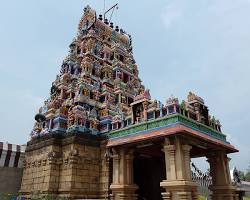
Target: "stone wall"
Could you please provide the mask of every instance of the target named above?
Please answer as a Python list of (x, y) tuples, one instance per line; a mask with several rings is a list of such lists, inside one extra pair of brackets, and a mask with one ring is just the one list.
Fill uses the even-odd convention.
[(17, 193), (20, 188), (22, 176), (22, 170), (21, 168), (7, 167), (0, 167), (0, 193), (9, 193), (13, 194)]
[(22, 170), (24, 155), (25, 150), (25, 146), (24, 145), (20, 145), (10, 144), (6, 142), (0, 142), (0, 193), (17, 193), (20, 188), (21, 181), (22, 177)]
[(31, 142), (27, 147), (25, 158), (24, 170), (21, 188), (21, 193), (26, 196), (30, 196), (32, 191), (34, 193), (43, 195), (50, 194), (72, 198), (86, 198), (93, 199), (107, 196), (108, 188), (108, 172), (105, 159), (105, 148), (100, 148), (100, 142), (96, 137), (94, 141), (90, 138), (87, 138), (83, 135), (71, 135), (61, 138), (49, 138)]

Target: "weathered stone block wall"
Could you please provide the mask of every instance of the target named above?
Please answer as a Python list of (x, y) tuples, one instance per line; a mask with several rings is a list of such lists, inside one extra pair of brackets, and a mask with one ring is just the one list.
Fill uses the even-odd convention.
[(9, 193), (14, 194), (18, 192), (20, 188), (22, 176), (22, 170), (21, 168), (7, 167), (0, 167), (0, 193)]
[(70, 197), (95, 198), (99, 197), (99, 190), (100, 168), (100, 148), (86, 145), (78, 144), (71, 144), (66, 146), (62, 147), (63, 156), (62, 163), (60, 167), (59, 186), (58, 191), (61, 196), (69, 194)]
[(31, 193), (48, 194), (55, 194), (59, 196), (64, 196), (72, 198), (89, 198), (87, 199), (96, 198), (103, 198), (108, 196), (109, 181), (108, 176), (109, 176), (105, 155), (106, 149), (100, 147), (100, 143), (90, 141), (80, 137), (66, 137), (68, 138), (55, 139), (57, 140), (50, 139), (47, 141), (41, 141), (34, 144), (30, 144), (27, 149), (24, 166), (24, 170), (21, 188), (20, 192), (28, 197)]
[(49, 145), (37, 150), (31, 151), (26, 152), (25, 158), (23, 175), (21, 187), (21, 192), (25, 194), (36, 193), (48, 193), (53, 191), (57, 191), (58, 186), (59, 170), (59, 160), (55, 159), (61, 154), (60, 149), (60, 147), (55, 145)]

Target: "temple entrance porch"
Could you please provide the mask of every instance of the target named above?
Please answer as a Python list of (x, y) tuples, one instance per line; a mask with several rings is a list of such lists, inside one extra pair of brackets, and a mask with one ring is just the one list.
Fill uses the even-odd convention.
[(136, 192), (138, 195), (138, 200), (150, 200), (161, 199), (161, 194), (163, 190), (160, 186), (160, 182), (166, 178), (165, 161), (164, 154), (161, 150), (161, 145), (159, 144), (154, 144), (151, 143), (143, 145), (138, 145), (135, 150), (134, 165), (133, 167), (134, 171), (134, 181), (137, 186), (138, 186), (138, 190)]
[(199, 157), (206, 157), (210, 166), (213, 183), (210, 189), (213, 193), (212, 196), (212, 200), (220, 200), (224, 199), (233, 200), (239, 199), (235, 193), (235, 189), (230, 180), (228, 164), (229, 160), (227, 156), (228, 151), (224, 147), (193, 137), (183, 134), (176, 134), (166, 137), (160, 137), (148, 140), (132, 143), (114, 146), (112, 148), (113, 156), (113, 181), (110, 187), (113, 200), (118, 200), (122, 199), (131, 200), (141, 199), (154, 200), (162, 199), (167, 200), (194, 200), (198, 199), (197, 184), (192, 180), (190, 163), (192, 158)]

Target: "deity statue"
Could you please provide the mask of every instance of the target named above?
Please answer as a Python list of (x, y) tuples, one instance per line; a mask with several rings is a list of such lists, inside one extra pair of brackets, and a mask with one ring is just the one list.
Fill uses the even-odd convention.
[(94, 48), (95, 44), (94, 40), (90, 39), (91, 40), (88, 40), (87, 44), (86, 42), (87, 50), (88, 52), (92, 52), (93, 48)]
[(91, 120), (91, 128), (96, 129), (97, 129), (98, 125), (98, 122), (95, 120)]

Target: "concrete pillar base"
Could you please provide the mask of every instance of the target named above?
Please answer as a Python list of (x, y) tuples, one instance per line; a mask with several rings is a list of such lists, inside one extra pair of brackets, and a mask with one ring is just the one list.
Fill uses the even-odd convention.
[(181, 180), (170, 181), (164, 180), (164, 181), (160, 183), (160, 186), (167, 190), (169, 192), (162, 193), (163, 199), (170, 200), (196, 200), (198, 199), (197, 190), (197, 184), (191, 181)]
[(163, 192), (162, 194), (161, 192), (163, 200), (171, 200), (171, 193), (169, 192)]
[(238, 195), (236, 193), (236, 188), (233, 186), (211, 186), (210, 189), (213, 193), (211, 196), (212, 198), (212, 200), (222, 200), (226, 199), (229, 200), (238, 200)]
[(191, 192), (186, 191), (182, 191), (180, 192), (176, 192), (176, 193), (180, 200), (191, 200)]
[(110, 188), (112, 191), (111, 199), (114, 200), (137, 200), (137, 194), (135, 192), (138, 188), (138, 186), (136, 185), (128, 185), (112, 184), (110, 187)]

